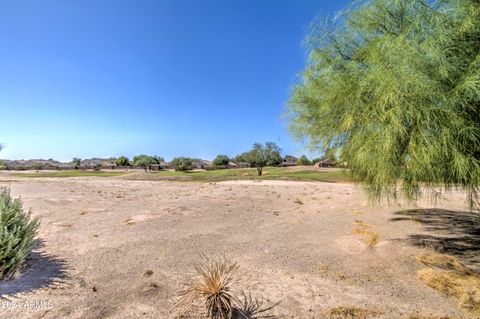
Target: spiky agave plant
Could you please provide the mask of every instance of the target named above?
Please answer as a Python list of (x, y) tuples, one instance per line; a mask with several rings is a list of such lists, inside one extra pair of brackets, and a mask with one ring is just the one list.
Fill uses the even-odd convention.
[(17, 274), (24, 264), (33, 244), (34, 239), (39, 223), (37, 219), (32, 219), (29, 212), (23, 210), (21, 199), (11, 199), (10, 192), (7, 188), (0, 188), (0, 279), (8, 279), (13, 277)]
[(184, 289), (179, 292), (179, 300), (177, 304), (180, 315), (184, 315), (194, 307), (203, 303), (210, 318), (215, 319), (230, 319), (232, 316), (232, 308), (237, 301), (232, 292), (232, 286), (236, 281), (234, 275), (238, 268), (238, 264), (230, 261), (224, 257), (217, 260), (212, 260), (205, 256), (201, 256), (201, 262), (195, 268), (196, 276), (184, 284)]

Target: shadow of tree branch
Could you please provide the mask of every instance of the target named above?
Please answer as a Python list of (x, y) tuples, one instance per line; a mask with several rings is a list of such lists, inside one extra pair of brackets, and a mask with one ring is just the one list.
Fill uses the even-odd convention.
[(453, 255), (459, 258), (474, 271), (480, 272), (480, 214), (468, 211), (455, 211), (454, 210), (436, 209), (419, 209), (400, 211), (394, 213), (399, 217), (392, 218), (391, 221), (415, 221), (422, 224), (425, 231), (426, 232), (410, 235), (407, 240), (410, 244), (421, 247), (431, 247), (442, 253)]

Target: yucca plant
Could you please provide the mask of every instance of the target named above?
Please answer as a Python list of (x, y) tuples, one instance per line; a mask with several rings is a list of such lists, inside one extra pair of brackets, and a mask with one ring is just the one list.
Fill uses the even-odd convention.
[(181, 317), (197, 306), (204, 305), (209, 318), (214, 319), (228, 319), (232, 318), (232, 311), (234, 304), (238, 302), (232, 293), (232, 286), (235, 281), (234, 274), (238, 268), (237, 263), (232, 262), (223, 257), (218, 260), (212, 260), (205, 256), (202, 256), (200, 265), (195, 266), (196, 276), (189, 281), (183, 284), (185, 286), (183, 290), (179, 292), (179, 299), (177, 306)]
[(10, 279), (16, 276), (23, 266), (32, 247), (39, 224), (38, 219), (31, 217), (30, 211), (24, 211), (22, 201), (18, 198), (12, 199), (9, 189), (5, 188), (0, 188), (0, 279)]

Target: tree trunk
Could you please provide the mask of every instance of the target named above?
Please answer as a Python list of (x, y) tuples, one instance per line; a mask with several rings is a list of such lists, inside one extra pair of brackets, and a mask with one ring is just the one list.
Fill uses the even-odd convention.
[(257, 167), (258, 176), (261, 176), (262, 174), (263, 167)]

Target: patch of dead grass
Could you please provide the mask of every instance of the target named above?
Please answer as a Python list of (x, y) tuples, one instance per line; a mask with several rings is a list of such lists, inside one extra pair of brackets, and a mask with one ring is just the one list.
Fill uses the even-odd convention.
[(361, 308), (354, 306), (339, 306), (332, 309), (328, 311), (327, 318), (330, 319), (366, 319), (370, 318), (379, 314), (378, 312), (374, 310)]
[(415, 257), (417, 261), (426, 265), (427, 266), (439, 268), (446, 270), (454, 270), (458, 272), (468, 273), (472, 272), (454, 257), (449, 255), (434, 252), (432, 253), (427, 253), (423, 255)]
[(135, 224), (135, 220), (130, 218), (124, 221), (127, 225), (133, 225)]
[(380, 238), (380, 234), (372, 229), (371, 225), (370, 225), (366, 223), (361, 220), (355, 220), (355, 223), (356, 227), (352, 230), (352, 234), (354, 234), (363, 236), (368, 247), (374, 247), (378, 242)]
[(154, 271), (149, 269), (145, 271), (144, 270), (143, 276), (145, 277), (149, 277), (153, 275)]
[(412, 315), (407, 316), (409, 317), (405, 317), (405, 319), (456, 319), (458, 318), (446, 316), (428, 315), (418, 314), (414, 314)]
[(436, 253), (429, 253), (415, 258), (420, 262), (430, 267), (418, 271), (418, 277), (428, 286), (448, 296), (455, 297), (458, 301), (458, 308), (471, 318), (480, 318), (480, 275), (470, 270), (454, 257), (448, 255)]

